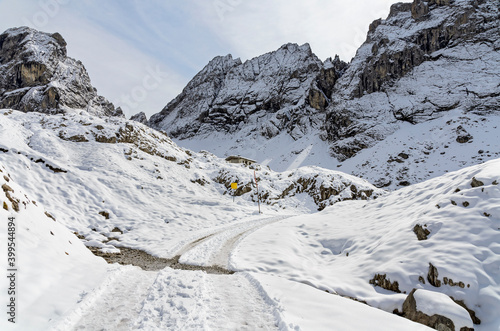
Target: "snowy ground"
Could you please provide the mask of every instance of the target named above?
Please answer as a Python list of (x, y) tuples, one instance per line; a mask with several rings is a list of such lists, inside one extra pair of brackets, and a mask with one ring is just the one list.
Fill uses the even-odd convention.
[[(391, 313), (396, 307), (399, 311), (407, 294), (415, 287), (429, 292), (417, 292), (419, 297), (440, 299), (435, 294), (443, 293), (465, 301), (468, 307), (475, 310), (482, 323), (473, 327), (479, 330), (499, 329), (500, 321), (495, 312), (500, 310), (500, 231), (499, 160), (493, 161), (390, 193), (375, 191), (376, 200), (338, 202), (318, 213), (313, 197), (297, 191), (274, 205), (264, 204), (262, 216), (249, 195), (237, 196), (234, 203), (225, 185), (213, 180), (220, 175), (252, 181), (253, 170), (227, 164), (209, 153), (195, 154), (178, 147), (167, 138), (138, 124), (128, 131), (125, 120), (108, 120), (82, 115), (56, 115), (26, 114), (3, 110), (0, 114), (0, 182), (2, 189), (0, 233), (4, 242), (9, 214), (16, 217), (19, 266), (17, 328), (0, 319), (0, 330), (50, 330), (141, 329), (204, 330), (263, 329), (275, 330), (427, 329)], [(143, 249), (156, 256), (167, 258), (180, 255), (180, 262), (200, 266), (218, 265), (236, 271), (232, 276), (166, 268), (159, 271), (146, 271), (130, 266), (109, 265), (86, 249), (85, 245), (99, 246), (106, 252), (116, 252), (122, 247)], [(353, 190), (374, 188), (362, 180), (335, 172), (312, 167), (283, 173), (261, 171), (261, 186), (277, 196), (295, 179), (319, 180), (333, 183), (326, 189), (342, 191), (331, 199), (350, 198)], [(465, 286), (420, 284), (419, 275), (426, 279), (429, 263), (435, 265), (443, 282), (445, 277)], [(368, 283), (378, 272), (399, 283), (400, 293), (391, 292)], [(431, 232), (427, 240), (418, 241), (412, 230), (419, 223)], [(95, 139), (106, 140), (118, 133), (127, 141), (116, 143), (97, 143)], [(1, 302), (6, 302), (7, 282), (1, 282)], [(471, 187), (472, 177), (483, 182), (483, 186)], [(365, 300), (369, 306), (342, 296)], [(86, 239), (78, 240), (73, 230)]]
[[(341, 202), (319, 213), (289, 218), (256, 231), (240, 244), (233, 253), (230, 264), (234, 269), (276, 275), (320, 289), (364, 300), (370, 305), (391, 312), (395, 309), (402, 311), (402, 305), (408, 293), (414, 288), (443, 293), (465, 302), (468, 307), (476, 312), (482, 323), (474, 327), (479, 330), (496, 330), (500, 325), (500, 224), (500, 160), (494, 160), (478, 166), (472, 167), (396, 191), (384, 197), (368, 202)], [(398, 281), (401, 294), (375, 287), (369, 281), (377, 274), (383, 274), (392, 282)], [(430, 262), (437, 268), (442, 283), (440, 287), (432, 286), (427, 279)], [(413, 230), (417, 223), (430, 232), (427, 240), (418, 240)], [(473, 179), (482, 182), (482, 186), (472, 187)], [(450, 282), (445, 285), (445, 277)]]

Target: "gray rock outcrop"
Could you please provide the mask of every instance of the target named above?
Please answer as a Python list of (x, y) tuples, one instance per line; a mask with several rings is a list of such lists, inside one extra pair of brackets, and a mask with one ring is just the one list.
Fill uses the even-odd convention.
[(97, 94), (82, 63), (67, 56), (66, 43), (62, 36), (58, 33), (51, 34), (42, 32), (26, 27), (8, 29), (0, 35), (0, 108), (10, 108), (26, 112), (34, 111), (48, 113), (59, 113), (71, 110), (86, 111), (94, 115), (115, 116), (122, 116), (121, 110), (114, 108), (113, 104)]
[(146, 125), (148, 124), (148, 120), (144, 112), (140, 112), (136, 114), (132, 116), (131, 116), (130, 120), (132, 120)]
[[(413, 289), (407, 297), (403, 304), (403, 316), (415, 322), (428, 326), (437, 330), (446, 331), (473, 331), (473, 324), (471, 319), (467, 310), (457, 304), (450, 298), (444, 294), (440, 293), (435, 293), (419, 289)], [(429, 307), (434, 307), (438, 308), (440, 313), (431, 312)], [(443, 315), (444, 311), (447, 316)]]

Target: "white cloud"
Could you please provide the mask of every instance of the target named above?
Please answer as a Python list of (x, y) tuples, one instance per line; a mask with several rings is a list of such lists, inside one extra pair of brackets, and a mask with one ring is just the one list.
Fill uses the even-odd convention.
[(286, 42), (309, 43), (316, 54), (323, 60), (338, 54), (345, 60), (350, 60), (354, 55), (356, 50), (365, 39), (369, 24), (375, 19), (387, 16), (393, 0), (378, 0), (374, 1), (352, 0), (348, 2), (339, 0), (331, 1), (320, 0), (300, 1), (293, 1), (279, 0), (271, 2), (260, 0), (250, 1), (232, 0), (217, 0), (205, 2), (203, 14), (198, 14), (199, 19), (203, 20), (216, 36), (226, 42), (235, 53), (245, 59), (276, 49)]

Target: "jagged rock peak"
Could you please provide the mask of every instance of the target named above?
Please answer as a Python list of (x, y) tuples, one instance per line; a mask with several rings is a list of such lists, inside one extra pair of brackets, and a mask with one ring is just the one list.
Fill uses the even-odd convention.
[(140, 112), (136, 114), (132, 116), (131, 116), (130, 120), (131, 120), (147, 125), (148, 123), (147, 117), (146, 116), (144, 112)]
[(117, 116), (122, 116), (121, 110), (115, 110), (114, 106), (102, 96), (97, 95), (96, 89), (92, 86), (87, 72), (82, 63), (71, 58), (67, 57), (66, 42), (59, 33), (44, 33), (28, 27), (10, 28), (0, 35), (0, 108), (10, 108), (27, 112), (34, 111), (49, 113), (55, 113), (71, 111), (86, 111), (94, 115)]
[(0, 37), (0, 50), (2, 50), (2, 56), (0, 60), (2, 63), (10, 61), (15, 55), (22, 55), (26, 61), (46, 60), (50, 57), (64, 57), (67, 55), (66, 46), (67, 44), (63, 37), (57, 32), (52, 34), (37, 31), (37, 30), (27, 27), (21, 27), (19, 28), (11, 28), (5, 31)]
[[(323, 64), (312, 51), (309, 44), (300, 45), (293, 43), (287, 43), (276, 50), (248, 60), (242, 63), (239, 58), (234, 60), (231, 55), (214, 58), (191, 80), (181, 94), (172, 101), (159, 113), (152, 116), (149, 123), (152, 127), (165, 131), (170, 135), (177, 138), (187, 138), (195, 135), (219, 131), (231, 134), (242, 129), (245, 123), (253, 123), (246, 128), (269, 138), (285, 131), (296, 137), (308, 130), (308, 126), (319, 126), (320, 120), (314, 119), (308, 120), (303, 116), (323, 111), (328, 104), (333, 85), (340, 75), (336, 70), (343, 70), (345, 64), (338, 58)], [(270, 121), (261, 120), (265, 116)]]

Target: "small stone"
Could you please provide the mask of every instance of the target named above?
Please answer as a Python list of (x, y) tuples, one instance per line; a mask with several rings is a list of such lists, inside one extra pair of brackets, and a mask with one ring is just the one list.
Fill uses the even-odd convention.
[(465, 134), (467, 135), (461, 135), (456, 138), (456, 141), (459, 143), (466, 143), (472, 140), (473, 138), (474, 137), (469, 134)]
[(441, 286), (441, 282), (438, 278), (438, 272), (437, 268), (430, 263), (429, 264), (429, 269), (427, 279), (431, 285), (435, 287), (439, 287)]
[(103, 216), (104, 217), (106, 218), (104, 219), (109, 219), (109, 215), (110, 216), (108, 212), (104, 211), (100, 211), (99, 214)]
[(424, 229), (420, 224), (416, 224), (413, 229), (413, 232), (416, 234), (417, 238), (419, 241), (428, 239), (428, 235), (431, 233), (428, 229)]
[(468, 207), (470, 205), (468, 201), (465, 201), (461, 204), (465, 207)]
[(474, 177), (473, 176), (471, 183), (471, 187), (474, 187), (472, 188), (483, 186), (484, 184), (483, 182), (478, 180)]
[(405, 160), (409, 158), (409, 155), (403, 152), (401, 153), (399, 153), (398, 156), (403, 159), (405, 159)]
[(115, 227), (110, 231), (113, 232), (117, 232), (121, 234), (123, 234), (123, 231), (118, 228), (119, 227)]
[(5, 184), (3, 184), (2, 187), (3, 191), (6, 192), (14, 192), (14, 191), (9, 185)]
[(458, 204), (453, 200), (451, 200), (451, 204), (455, 206)]
[(45, 211), (45, 215), (49, 218), (50, 218), (54, 221), (56, 221), (56, 220), (50, 213), (46, 212)]

